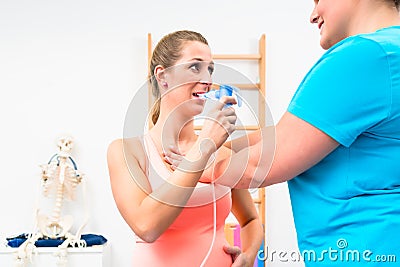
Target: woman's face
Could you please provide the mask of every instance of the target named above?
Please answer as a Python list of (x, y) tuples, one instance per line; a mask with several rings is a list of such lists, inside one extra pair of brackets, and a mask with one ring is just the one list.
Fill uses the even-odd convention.
[(314, 8), (310, 18), (310, 22), (316, 24), (320, 30), (321, 39), (320, 40), (320, 44), (323, 49), (328, 49), (340, 41), (350, 36), (351, 32), (351, 24), (356, 8), (356, 2), (359, 0), (314, 0)]
[(179, 112), (185, 112), (187, 115), (192, 116), (199, 114), (203, 111), (205, 100), (198, 98), (198, 93), (203, 93), (209, 91), (212, 83), (212, 73), (214, 69), (211, 52), (209, 46), (203, 43), (196, 41), (188, 41), (184, 43), (181, 53), (181, 58), (177, 61), (175, 65), (169, 68), (165, 72), (165, 79), (168, 84), (168, 88), (164, 95), (164, 102), (171, 107), (179, 107)]

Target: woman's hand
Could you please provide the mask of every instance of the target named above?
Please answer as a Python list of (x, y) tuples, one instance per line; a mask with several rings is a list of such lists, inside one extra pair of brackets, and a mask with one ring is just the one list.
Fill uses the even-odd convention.
[(169, 164), (172, 170), (176, 170), (177, 167), (183, 159), (185, 155), (186, 154), (182, 154), (176, 146), (172, 145), (170, 145), (167, 150), (163, 153), (164, 161)]
[[(200, 144), (208, 147), (213, 146), (214, 153), (226, 140), (229, 136), (235, 129), (235, 125), (237, 117), (234, 108), (230, 107), (226, 107), (227, 104), (236, 104), (236, 100), (235, 97), (224, 96), (218, 101), (214, 105), (204, 119), (205, 120), (198, 138)], [(171, 165), (171, 169), (175, 170), (183, 159), (185, 155), (181, 153), (176, 146), (171, 145), (164, 153), (164, 161)]]
[[(170, 146), (168, 150), (167, 151), (163, 153), (164, 161), (168, 164), (169, 164), (171, 169), (174, 171), (178, 168), (177, 167), (184, 158), (185, 155), (180, 152), (175, 146)], [(209, 164), (208, 165), (203, 171), (202, 176), (199, 181), (199, 182), (206, 183), (211, 183), (212, 180), (215, 179), (214, 174), (213, 165)], [(214, 160), (215, 159), (211, 157), (210, 162)]]
[(204, 123), (201, 131), (199, 135), (198, 139), (201, 145), (209, 146), (209, 145), (213, 146), (215, 151), (224, 143), (229, 136), (235, 129), (235, 125), (237, 118), (234, 107), (227, 107), (226, 104), (236, 104), (236, 98), (234, 97), (223, 96), (219, 101), (213, 101), (213, 105), (208, 114), (204, 118)]
[(235, 246), (229, 246), (225, 245), (223, 248), (225, 252), (226, 253), (231, 255), (232, 259), (233, 262), (232, 267), (249, 267), (253, 266), (254, 263), (250, 262), (250, 261), (246, 254), (242, 253), (241, 249), (239, 247)]

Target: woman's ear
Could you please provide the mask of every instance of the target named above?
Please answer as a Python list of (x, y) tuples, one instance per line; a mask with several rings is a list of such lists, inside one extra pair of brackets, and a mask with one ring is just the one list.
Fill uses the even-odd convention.
[(163, 87), (161, 88), (168, 88), (168, 84), (166, 80), (166, 75), (165, 68), (163, 66), (159, 65), (157, 65), (154, 70), (154, 75), (158, 83), (159, 84)]

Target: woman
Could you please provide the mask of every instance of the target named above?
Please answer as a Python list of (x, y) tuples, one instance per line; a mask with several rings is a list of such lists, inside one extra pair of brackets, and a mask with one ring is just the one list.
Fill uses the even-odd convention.
[[(240, 172), (234, 167), (250, 156), (244, 176), (236, 186), (247, 187), (253, 178), (262, 186), (288, 181), (291, 200), (299, 247), (307, 266), (364, 266), (397, 261), (400, 255), (398, 243), (400, 239), (400, 210), (397, 204), (400, 200), (400, 23), (398, 0), (314, 0), (315, 6), (309, 21), (318, 26), (321, 35), (320, 44), (327, 51), (303, 79), (286, 112), (274, 129), (268, 128), (249, 136), (251, 146), (247, 147), (243, 140), (234, 140), (230, 145), (237, 153), (232, 156), (229, 163), (220, 161), (222, 170), (231, 165), (219, 181), (229, 184), (230, 175)], [(271, 160), (271, 147), (266, 142), (273, 133), (276, 137), (275, 155)], [(273, 163), (268, 173), (269, 163), (270, 159)], [(221, 174), (217, 167), (216, 176)], [(260, 159), (265, 164), (257, 164)]]
[[(211, 119), (205, 121), (202, 131), (197, 136), (194, 130), (193, 117), (201, 113), (205, 103), (197, 95), (209, 91), (211, 84), (211, 75), (214, 67), (209, 46), (203, 36), (195, 32), (187, 31), (178, 31), (165, 36), (154, 49), (150, 68), (153, 75), (150, 80), (156, 100), (156, 107), (153, 111), (152, 118), (154, 125), (144, 136), (125, 140), (116, 140), (109, 146), (108, 161), (112, 190), (118, 208), (124, 219), (140, 239), (136, 244), (134, 258), (135, 266), (252, 266), (263, 237), (260, 221), (248, 190), (232, 189), (212, 184), (204, 184), (199, 182), (205, 168), (210, 174), (214, 165), (224, 158), (230, 157), (231, 151), (221, 146), (234, 128), (236, 116), (232, 108), (222, 109), (225, 103), (235, 103), (232, 97), (227, 97), (212, 108), (209, 114)], [(237, 248), (229, 247), (224, 235), (225, 220), (231, 210), (240, 223), (242, 252)], [(162, 160), (164, 146), (175, 145), (186, 155), (178, 169), (171, 169)]]

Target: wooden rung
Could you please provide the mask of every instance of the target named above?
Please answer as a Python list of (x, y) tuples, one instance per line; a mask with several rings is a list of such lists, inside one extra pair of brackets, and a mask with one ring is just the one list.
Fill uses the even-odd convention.
[(256, 204), (261, 204), (262, 203), (261, 199), (253, 199), (253, 202)]
[[(233, 86), (243, 90), (259, 90), (260, 86), (260, 84), (258, 83), (256, 84), (230, 84)], [(219, 89), (220, 85), (221, 84), (212, 84), (212, 89)]]
[[(236, 130), (240, 130), (253, 131), (258, 130), (260, 127), (256, 125), (250, 125), (246, 126), (236, 126)], [(202, 128), (202, 126), (197, 125), (193, 128), (196, 130), (201, 130)]]
[(261, 59), (261, 55), (259, 54), (216, 54), (212, 56), (214, 58), (212, 59), (229, 60), (259, 60)]
[(260, 84), (259, 83), (255, 84), (234, 84), (232, 85), (240, 89), (245, 90), (259, 90), (260, 86)]
[(247, 126), (236, 126), (236, 130), (242, 130), (251, 131), (255, 131), (260, 129), (260, 126), (256, 125), (249, 125)]

